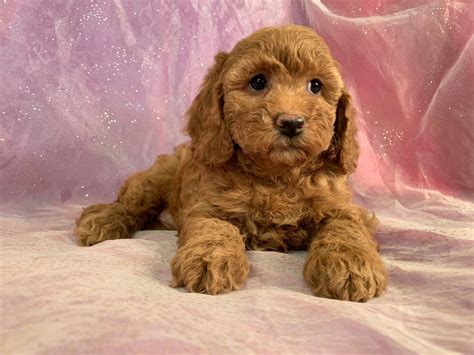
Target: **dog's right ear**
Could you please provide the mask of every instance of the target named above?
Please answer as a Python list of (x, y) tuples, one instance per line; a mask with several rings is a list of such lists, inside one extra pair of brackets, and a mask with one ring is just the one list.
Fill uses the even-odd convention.
[(228, 54), (220, 52), (215, 57), (215, 63), (209, 70), (200, 89), (200, 91), (192, 103), (187, 115), (187, 121), (186, 132), (191, 138), (191, 146), (193, 150), (195, 159), (206, 164), (213, 165), (218, 165), (223, 163), (230, 159), (233, 153), (233, 145), (231, 137), (223, 117), (223, 107), (224, 99), (221, 72), (228, 57)]

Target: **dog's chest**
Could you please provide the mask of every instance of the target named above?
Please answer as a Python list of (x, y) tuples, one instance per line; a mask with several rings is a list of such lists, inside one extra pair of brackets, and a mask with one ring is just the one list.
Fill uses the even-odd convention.
[(239, 221), (241, 230), (245, 238), (247, 248), (251, 250), (258, 250), (260, 249), (284, 251), (294, 249), (305, 249), (315, 234), (317, 225), (313, 207), (311, 203), (296, 193), (291, 194), (283, 193), (281, 194), (273, 194), (265, 201), (260, 201), (249, 204), (249, 213), (244, 215)]
[(253, 250), (278, 250), (283, 251), (293, 249), (305, 249), (316, 232), (318, 222), (314, 208), (316, 196), (306, 193), (301, 186), (280, 186), (276, 187), (260, 185), (238, 187), (220, 196), (221, 207), (227, 220), (238, 226), (245, 238), (247, 248)]

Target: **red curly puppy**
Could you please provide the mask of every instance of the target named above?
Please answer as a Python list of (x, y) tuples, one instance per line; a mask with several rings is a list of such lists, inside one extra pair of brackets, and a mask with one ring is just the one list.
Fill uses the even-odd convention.
[(355, 117), (336, 62), (324, 41), (310, 29), (301, 25), (261, 29), (238, 43), (230, 53), (219, 53), (188, 113), (187, 131), (192, 140), (190, 144), (179, 146), (174, 154), (159, 156), (151, 169), (132, 175), (121, 188), (117, 202), (87, 207), (78, 219), (75, 231), (82, 245), (91, 245), (108, 239), (129, 238), (135, 232), (158, 220), (160, 213), (167, 207), (179, 231), (178, 250), (171, 263), (175, 287), (185, 286), (190, 292), (220, 294), (241, 288), (250, 270), (245, 250), (278, 250), (308, 249), (308, 255), (304, 270), (304, 277), (315, 295), (344, 300), (365, 301), (380, 294), (386, 288), (387, 274), (373, 235), (377, 222), (375, 217), (352, 203), (347, 177), (355, 169), (358, 157)]

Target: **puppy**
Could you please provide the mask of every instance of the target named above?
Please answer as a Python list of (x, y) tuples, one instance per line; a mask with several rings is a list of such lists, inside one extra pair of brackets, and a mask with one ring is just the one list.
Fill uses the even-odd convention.
[(186, 130), (192, 142), (177, 147), (174, 154), (159, 156), (152, 167), (129, 177), (120, 190), (116, 202), (86, 207), (76, 222), (75, 232), (81, 245), (88, 246), (105, 240), (131, 237), (134, 232), (156, 223), (162, 210), (168, 209), (178, 229), (178, 250), (171, 263), (174, 287), (186, 287), (189, 292), (220, 294), (241, 289), (250, 270), (245, 250), (309, 250), (303, 273), (307, 283), (316, 296), (353, 301), (365, 301), (382, 293), (387, 283), (387, 274), (373, 234), (377, 224), (376, 217), (351, 202), (351, 191), (346, 178), (356, 167), (359, 151), (356, 139), (356, 124), (350, 97), (344, 86), (338, 64), (332, 57), (326, 43), (308, 27), (289, 26), (262, 29), (237, 43), (231, 52), (218, 54), (188, 112)]

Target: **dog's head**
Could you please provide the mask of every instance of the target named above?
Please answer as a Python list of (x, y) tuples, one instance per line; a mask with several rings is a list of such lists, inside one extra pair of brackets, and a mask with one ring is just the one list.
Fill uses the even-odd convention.
[(247, 157), (255, 161), (264, 159), (276, 166), (295, 167), (314, 160), (316, 156), (334, 161), (347, 174), (355, 169), (358, 156), (358, 146), (355, 139), (356, 129), (350, 98), (345, 89), (337, 64), (324, 41), (308, 27), (294, 26), (262, 29), (239, 42), (230, 53), (219, 53), (188, 113), (187, 133), (191, 136), (195, 158), (205, 164), (216, 165), (222, 164), (229, 160), (237, 146)]

